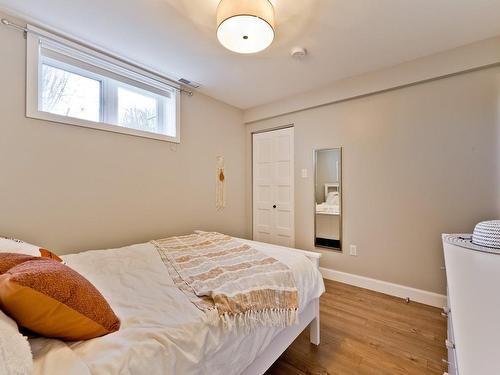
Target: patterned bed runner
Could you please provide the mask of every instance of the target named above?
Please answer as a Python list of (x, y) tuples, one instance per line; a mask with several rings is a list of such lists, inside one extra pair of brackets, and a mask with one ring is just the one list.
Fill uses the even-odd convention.
[(284, 327), (297, 323), (298, 295), (292, 272), (286, 265), (246, 244), (241, 243), (229, 236), (214, 232), (199, 232), (191, 235), (167, 238), (150, 242), (156, 247), (176, 286), (186, 294), (192, 303), (205, 313), (209, 322), (216, 324), (221, 320), (225, 327), (241, 326), (248, 331), (260, 325)]

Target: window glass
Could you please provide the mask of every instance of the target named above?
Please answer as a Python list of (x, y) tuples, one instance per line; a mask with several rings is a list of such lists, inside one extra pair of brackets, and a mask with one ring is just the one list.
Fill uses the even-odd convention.
[(161, 133), (158, 109), (159, 109), (159, 99), (153, 96), (148, 94), (142, 90), (119, 87), (118, 90), (118, 125), (140, 130), (151, 132)]
[(43, 63), (42, 67), (41, 88), (41, 110), (47, 112), (59, 115), (77, 118), (96, 122), (100, 121), (101, 85), (100, 81), (86, 77), (58, 68)]

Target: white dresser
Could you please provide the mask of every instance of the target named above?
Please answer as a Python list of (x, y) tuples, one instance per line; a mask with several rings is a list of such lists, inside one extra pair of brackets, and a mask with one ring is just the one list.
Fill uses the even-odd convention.
[(448, 338), (447, 342), (449, 367), (448, 371), (449, 375), (492, 375), (500, 374), (500, 255), (467, 249), (456, 245), (447, 243), (443, 240), (448, 290), (448, 305), (444, 310), (444, 314), (448, 315)]

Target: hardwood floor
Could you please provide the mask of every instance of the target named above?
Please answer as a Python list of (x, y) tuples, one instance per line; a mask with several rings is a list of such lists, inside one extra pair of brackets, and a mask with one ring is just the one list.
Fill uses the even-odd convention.
[(320, 306), (321, 316), (321, 344), (317, 347), (309, 343), (309, 333), (306, 329), (266, 373), (266, 375), (301, 375), (305, 374), (354, 375), (416, 375), (431, 374), (442, 375), (446, 369), (442, 363), (442, 358), (446, 358), (446, 349), (444, 343), (446, 335), (446, 320), (440, 314), (440, 309), (413, 302), (407, 304), (402, 299), (332, 281), (325, 280), (326, 292), (321, 298)]

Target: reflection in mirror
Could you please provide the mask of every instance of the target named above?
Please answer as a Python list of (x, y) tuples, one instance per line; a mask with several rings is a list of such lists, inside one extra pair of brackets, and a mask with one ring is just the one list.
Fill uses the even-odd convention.
[(320, 247), (329, 248), (341, 251), (342, 231), (342, 187), (341, 183), (342, 169), (342, 148), (337, 148), (315, 150), (314, 158), (315, 164), (315, 246)]

